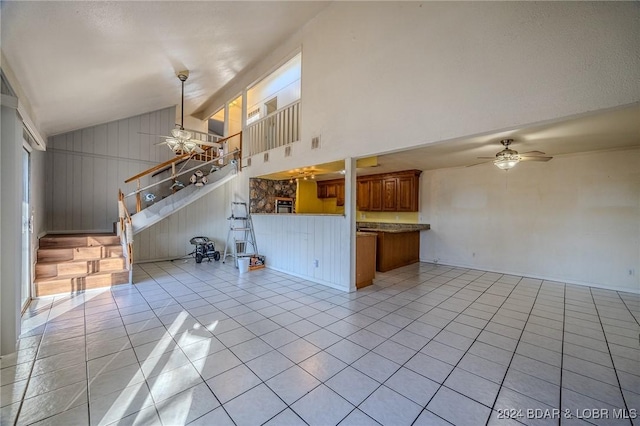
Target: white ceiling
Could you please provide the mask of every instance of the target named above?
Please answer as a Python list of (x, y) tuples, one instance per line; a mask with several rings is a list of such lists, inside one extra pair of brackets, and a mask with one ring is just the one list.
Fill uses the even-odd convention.
[[(485, 163), (490, 167), (491, 160), (481, 160), (476, 157), (492, 157), (504, 148), (500, 143), (501, 139), (510, 138), (515, 140), (510, 148), (521, 153), (532, 151), (541, 151), (550, 156), (558, 156), (582, 152), (622, 149), (640, 146), (640, 104), (635, 104), (622, 108), (589, 114), (578, 117), (508, 131), (488, 133), (484, 135), (445, 141), (407, 150), (380, 154), (374, 157), (367, 157), (363, 163), (372, 163), (376, 166), (357, 167), (358, 176), (414, 169), (425, 171), (446, 168), (467, 166)], [(336, 179), (343, 177), (338, 171), (345, 168), (343, 160), (330, 163), (319, 164), (299, 169), (287, 170), (262, 176), (267, 179), (284, 180), (294, 177), (300, 173), (314, 173), (316, 180)], [(531, 163), (525, 167), (536, 167), (536, 163)]]
[[(492, 157), (504, 148), (500, 143), (501, 139), (510, 138), (515, 140), (510, 148), (521, 153), (532, 151), (541, 151), (550, 156), (555, 156), (574, 153), (627, 148), (640, 146), (640, 105), (636, 104), (628, 107), (586, 115), (580, 117), (529, 127), (433, 144), (418, 148), (378, 156), (378, 167), (358, 169), (358, 175), (376, 174), (411, 169), (428, 170), (473, 165), (484, 161), (476, 157)], [(530, 167), (535, 167), (536, 163), (531, 163)]]
[(213, 1), (191, 2), (172, 1), (162, 2), (130, 1), (116, 2), (70, 1), (1, 1), (1, 30), (2, 50), (32, 106), (42, 132), (48, 136), (180, 104), (180, 83), (175, 75), (176, 71), (188, 69), (191, 74), (185, 86), (185, 116), (197, 110), (236, 75), (261, 59), (326, 6), (329, 2), (231, 2)]

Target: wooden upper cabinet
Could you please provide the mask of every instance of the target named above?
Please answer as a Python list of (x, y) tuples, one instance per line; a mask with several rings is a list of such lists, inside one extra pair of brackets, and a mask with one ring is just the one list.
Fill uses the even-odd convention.
[(382, 207), (382, 211), (397, 211), (397, 178), (391, 177), (387, 177), (382, 182), (383, 190)]
[(342, 182), (337, 184), (336, 186), (337, 196), (337, 203), (336, 201), (337, 206), (344, 206), (345, 200), (345, 184), (343, 179)]
[[(416, 170), (408, 170), (400, 172), (377, 175), (371, 175), (358, 178), (358, 209), (362, 211), (416, 212), (419, 211), (419, 177), (422, 171)], [(366, 193), (367, 189), (369, 194), (368, 201), (366, 201)]]
[(328, 183), (326, 186), (326, 198), (336, 198), (337, 196), (338, 191), (337, 190), (337, 183)]
[(382, 211), (383, 199), (383, 187), (381, 179), (375, 179), (371, 181), (370, 192), (369, 211)]
[(344, 179), (335, 179), (337, 180), (321, 181), (317, 182), (317, 197), (321, 199), (328, 198), (337, 198), (337, 206), (344, 206), (345, 192), (345, 184)]
[(356, 196), (357, 206), (358, 210), (363, 211), (370, 211), (370, 191), (371, 181), (368, 180), (364, 181), (358, 180), (357, 185), (357, 192)]
[(402, 176), (397, 178), (397, 211), (406, 212), (418, 211), (418, 201), (419, 195), (417, 190), (418, 186), (418, 178), (413, 176)]
[(317, 185), (317, 198), (327, 198), (326, 194), (327, 192), (327, 187), (320, 182), (318, 182)]

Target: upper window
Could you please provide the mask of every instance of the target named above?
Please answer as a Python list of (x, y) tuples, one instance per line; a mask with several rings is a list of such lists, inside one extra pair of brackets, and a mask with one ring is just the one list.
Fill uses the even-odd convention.
[(300, 99), (301, 87), (301, 53), (299, 53), (268, 76), (247, 90), (247, 124), (250, 124)]

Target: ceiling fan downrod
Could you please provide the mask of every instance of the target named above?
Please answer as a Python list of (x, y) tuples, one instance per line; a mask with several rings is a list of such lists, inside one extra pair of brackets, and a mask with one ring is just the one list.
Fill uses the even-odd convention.
[(187, 79), (188, 79), (189, 73), (186, 69), (185, 71), (180, 71), (177, 75), (182, 84), (181, 91), (181, 117), (180, 130), (184, 130), (184, 125), (183, 127), (184, 121), (184, 84)]

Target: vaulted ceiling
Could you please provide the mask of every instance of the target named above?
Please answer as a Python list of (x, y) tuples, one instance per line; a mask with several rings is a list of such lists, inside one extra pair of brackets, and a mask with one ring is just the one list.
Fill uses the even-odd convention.
[(1, 6), (1, 43), (2, 51), (30, 102), (41, 131), (49, 136), (178, 104), (180, 99), (180, 83), (175, 74), (179, 70), (189, 69), (190, 75), (185, 87), (185, 115), (201, 107), (236, 75), (259, 61), (323, 9), (329, 2), (262, 2), (210, 1), (194, 2), (172, 1), (144, 2), (42, 1), (2, 1)]

